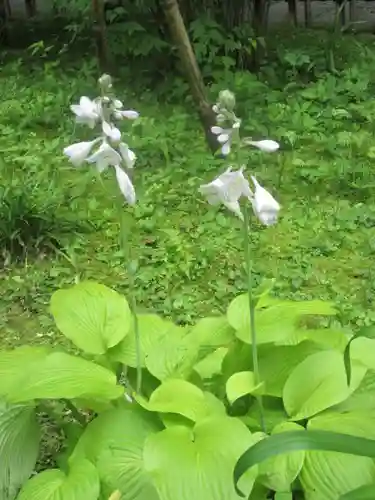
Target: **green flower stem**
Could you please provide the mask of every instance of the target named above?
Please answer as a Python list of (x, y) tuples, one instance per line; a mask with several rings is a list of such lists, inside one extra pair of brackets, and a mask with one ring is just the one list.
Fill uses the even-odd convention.
[[(249, 236), (251, 228), (251, 221), (248, 203), (245, 203), (243, 208), (244, 218), (244, 222), (243, 226), (244, 232), (244, 249), (247, 280), (249, 306), (250, 320), (250, 331), (252, 350), (252, 356), (254, 376), (255, 385), (257, 385), (261, 382), (260, 375), (258, 357), (255, 320), (255, 305), (252, 291), (253, 287), (252, 278), (252, 261), (251, 250), (249, 242)], [(259, 412), (261, 428), (263, 432), (266, 432), (265, 425), (263, 404), (261, 395), (256, 396), (256, 397), (259, 408)]]
[(129, 243), (126, 236), (129, 232), (127, 229), (126, 220), (124, 220), (123, 213), (120, 206), (119, 208), (120, 218), (120, 231), (121, 235), (120, 242), (128, 264), (127, 267), (129, 279), (130, 297), (130, 307), (133, 318), (133, 324), (135, 340), (137, 367), (136, 391), (137, 395), (141, 393), (142, 381), (141, 351), (141, 347), (138, 317), (136, 311), (136, 301), (134, 292), (135, 290), (135, 276), (136, 270), (133, 262), (131, 245)]
[[(130, 297), (130, 307), (132, 314), (136, 348), (137, 373), (136, 390), (137, 395), (141, 393), (142, 381), (141, 350), (138, 318), (136, 312), (136, 301), (134, 293), (135, 287), (135, 270), (132, 265), (132, 255), (131, 246), (129, 243), (127, 236), (129, 233), (127, 221), (124, 215), (122, 204), (118, 201), (116, 203), (118, 211), (120, 226), (120, 245), (126, 258), (128, 264), (127, 267), (129, 279)], [(107, 195), (110, 195), (107, 190), (102, 178), (97, 171), (97, 177)]]
[(69, 399), (62, 399), (62, 400), (70, 411), (72, 415), (75, 419), (82, 427), (86, 427), (87, 423), (86, 419)]

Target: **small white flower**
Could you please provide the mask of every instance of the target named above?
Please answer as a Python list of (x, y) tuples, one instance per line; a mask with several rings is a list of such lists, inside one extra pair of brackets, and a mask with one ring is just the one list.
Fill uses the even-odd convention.
[(139, 113), (137, 111), (131, 110), (115, 110), (114, 113), (115, 118), (120, 120), (124, 118), (132, 120), (136, 119), (139, 117)]
[(113, 126), (104, 120), (102, 123), (102, 129), (104, 134), (114, 142), (119, 142), (121, 139), (121, 133), (119, 129)]
[(120, 154), (107, 143), (108, 142), (103, 141), (98, 150), (94, 153), (88, 158), (87, 157), (87, 162), (92, 163), (96, 163), (97, 170), (100, 172), (104, 171), (109, 166), (113, 166), (121, 164), (121, 158)]
[(273, 225), (277, 222), (278, 214), (280, 210), (280, 206), (279, 204), (268, 191), (261, 186), (260, 185), (254, 176), (250, 176), (254, 184), (255, 188), (254, 196), (249, 198), (252, 204), (254, 212), (259, 219), (264, 225), (268, 226)]
[(124, 161), (126, 166), (128, 169), (132, 169), (134, 166), (136, 160), (136, 156), (134, 152), (124, 143), (120, 143), (119, 146), (119, 150), (122, 157)]
[(264, 152), (270, 152), (268, 153), (274, 152), (278, 150), (280, 146), (276, 141), (267, 139), (266, 140), (254, 141), (245, 138), (244, 142), (257, 148)]
[(113, 102), (115, 108), (120, 109), (123, 107), (123, 103), (119, 100), (117, 99), (116, 98)]
[(120, 189), (125, 198), (130, 205), (134, 205), (136, 202), (136, 195), (134, 187), (129, 177), (123, 169), (118, 165), (114, 165), (117, 181)]
[(239, 171), (232, 172), (231, 167), (209, 184), (202, 185), (199, 190), (207, 199), (210, 204), (215, 205), (222, 203), (230, 210), (236, 214), (243, 221), (243, 217), (238, 200), (243, 196), (250, 198), (253, 196), (248, 182), (243, 175), (243, 167), (241, 167)]
[(69, 157), (73, 165), (77, 167), (81, 166), (88, 156), (91, 150), (95, 143), (97, 143), (98, 139), (91, 141), (85, 141), (73, 144), (63, 149), (64, 154)]
[(99, 118), (99, 109), (97, 103), (96, 103), (84, 95), (80, 100), (79, 104), (74, 104), (70, 106), (71, 111), (76, 115), (76, 122), (88, 125), (90, 128), (94, 128)]
[(240, 122), (238, 119), (231, 128), (223, 128), (219, 126), (214, 126), (210, 128), (213, 134), (217, 135), (217, 139), (220, 144), (222, 144), (222, 149), (221, 147), (222, 154), (226, 156), (230, 153), (231, 149), (232, 139), (234, 130), (238, 129), (240, 126)]

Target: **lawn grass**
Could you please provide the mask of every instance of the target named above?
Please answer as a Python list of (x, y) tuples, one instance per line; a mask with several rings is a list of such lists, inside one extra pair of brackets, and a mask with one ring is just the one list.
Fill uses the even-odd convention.
[[(190, 99), (167, 99), (163, 93), (128, 86), (126, 75), (115, 82), (118, 97), (130, 108), (139, 110), (142, 118), (129, 129), (129, 143), (139, 157), (135, 172), (135, 183), (139, 201), (134, 210), (123, 205), (120, 209), (129, 219), (129, 241), (139, 266), (134, 290), (130, 290), (125, 259), (119, 247), (119, 199), (112, 172), (105, 173), (102, 184), (90, 168), (74, 169), (62, 155), (62, 149), (73, 141), (89, 137), (87, 130), (74, 126), (68, 107), (82, 95), (96, 96), (95, 80), (97, 76), (92, 64), (83, 65), (78, 72), (74, 65), (34, 63), (26, 65), (10, 60), (0, 72), (2, 149), (0, 164), (1, 186), (22, 186), (28, 197), (32, 192), (36, 210), (49, 198), (61, 220), (79, 223), (76, 230), (61, 235), (56, 227), (55, 251), (44, 245), (27, 247), (21, 259), (7, 253), (0, 272), (0, 347), (6, 347), (30, 343), (63, 342), (48, 313), (48, 303), (54, 290), (72, 285), (77, 279), (97, 280), (126, 294), (135, 293), (138, 308), (155, 311), (182, 323), (224, 311), (230, 300), (244, 289), (243, 257), (240, 222), (223, 209), (213, 209), (199, 195), (198, 186), (213, 179), (227, 164), (209, 154)], [(244, 133), (258, 138), (269, 136), (281, 142), (280, 153), (265, 156), (255, 151), (247, 151), (244, 156), (248, 172), (255, 173), (259, 181), (272, 192), (283, 207), (279, 225), (264, 229), (255, 220), (251, 234), (256, 281), (274, 278), (276, 295), (292, 298), (323, 298), (336, 302), (346, 324), (354, 326), (373, 322), (374, 273), (372, 264), (375, 250), (375, 197), (373, 191), (375, 88), (375, 58), (370, 49), (374, 41), (347, 38), (344, 43), (353, 49), (347, 60), (340, 55), (341, 73), (336, 76), (321, 70), (317, 63), (314, 75), (306, 76), (301, 68), (292, 86), (289, 67), (270, 63), (259, 79), (247, 72), (236, 72), (212, 84), (209, 90), (213, 102), (219, 89), (228, 86), (238, 95), (238, 109), (244, 124)], [(15, 216), (16, 208), (6, 209), (1, 205), (0, 218)], [(315, 60), (316, 47), (301, 46), (298, 50), (305, 51)], [(92, 224), (90, 231), (79, 231), (81, 223)]]

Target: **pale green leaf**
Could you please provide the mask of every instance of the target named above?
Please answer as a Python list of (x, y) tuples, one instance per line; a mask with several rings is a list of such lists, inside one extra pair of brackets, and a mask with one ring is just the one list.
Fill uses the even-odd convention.
[(361, 367), (357, 365), (353, 366), (353, 375), (350, 387), (347, 386), (347, 380), (342, 353), (335, 351), (328, 350), (311, 354), (294, 369), (286, 381), (283, 392), (283, 399), (285, 408), (287, 412), (293, 420), (299, 420), (310, 417), (332, 406), (340, 403), (349, 397), (352, 392), (358, 387), (366, 372), (366, 368)]
[(364, 337), (358, 337), (353, 340), (350, 345), (350, 357), (353, 363), (355, 361), (372, 370), (375, 370), (375, 340)]
[(34, 370), (34, 366), (36, 366), (46, 358), (50, 350), (45, 347), (27, 346), (23, 346), (10, 350), (5, 350), (0, 353), (0, 396), (6, 396), (11, 391), (13, 386), (17, 384), (19, 379), (21, 379), (26, 375)]
[(151, 395), (150, 400), (147, 402), (136, 397), (140, 404), (149, 411), (165, 413), (177, 413), (195, 422), (197, 422), (218, 411), (222, 414), (222, 403), (217, 400), (217, 404), (200, 389), (186, 380), (178, 379), (168, 379), (161, 384)]
[(196, 364), (194, 366), (194, 370), (199, 374), (202, 379), (210, 379), (215, 375), (221, 373), (222, 365), (224, 359), (229, 349), (222, 347), (217, 349), (213, 352), (209, 354), (204, 358)]
[(51, 296), (51, 311), (57, 326), (61, 332), (77, 346), (84, 351), (91, 354), (103, 354), (110, 348), (118, 344), (129, 331), (132, 319), (130, 310), (126, 298), (102, 284), (88, 281), (79, 283), (68, 289), (60, 289)]
[(265, 384), (264, 392), (268, 395), (278, 397), (282, 397), (283, 388), (286, 381), (293, 370), (297, 365), (311, 354), (320, 351), (319, 346), (311, 342), (304, 341), (295, 346), (260, 345), (259, 350), (259, 368), (262, 380)]
[(234, 330), (229, 324), (226, 316), (221, 316), (219, 317), (207, 317), (199, 320), (196, 325), (193, 326), (189, 333), (190, 338), (194, 340), (199, 347), (203, 355), (208, 353), (220, 347), (225, 347), (235, 339)]
[(121, 500), (159, 500), (157, 493), (144, 467), (143, 458), (143, 451), (146, 438), (156, 432), (160, 431), (161, 427), (157, 422), (152, 414), (148, 414), (133, 405), (127, 407), (111, 410), (100, 415), (88, 425), (80, 439), (73, 455), (75, 458), (86, 457), (95, 464), (98, 470), (104, 492), (108, 498), (114, 490), (118, 489), (122, 492)]
[[(375, 465), (372, 458), (364, 457), (334, 452), (316, 451), (307, 452), (300, 478), (306, 495), (307, 500), (319, 500), (323, 498), (327, 500), (335, 500), (341, 495), (366, 484), (371, 484), (375, 479)], [(371, 412), (355, 412), (344, 414), (330, 412), (314, 418), (308, 424), (308, 430), (318, 430), (333, 431), (354, 436), (375, 439), (375, 430), (373, 424), (375, 416), (375, 410)]]
[(70, 399), (77, 398), (107, 400), (118, 398), (124, 393), (123, 388), (117, 383), (115, 374), (103, 367), (82, 358), (59, 352), (56, 352), (48, 355), (29, 371), (21, 368), (15, 384), (13, 384), (11, 392), (7, 396), (8, 401), (15, 403), (36, 399), (58, 399), (63, 398)]
[(300, 341), (305, 340), (309, 340), (314, 343), (323, 348), (335, 349), (341, 352), (344, 352), (346, 346), (350, 335), (341, 330), (337, 330), (332, 328), (321, 328), (319, 329), (302, 329), (299, 333), (300, 337)]
[[(239, 498), (235, 491), (233, 481), (233, 472), (234, 466), (239, 457), (246, 449), (254, 443), (254, 439), (249, 430), (237, 419), (226, 417), (213, 417), (200, 422), (192, 429), (181, 426), (171, 427), (157, 434), (151, 436), (147, 439), (144, 452), (145, 467), (152, 477), (159, 494), (161, 500), (190, 500), (195, 498), (205, 500), (235, 500)], [(254, 483), (257, 472), (255, 468), (243, 478), (242, 488), (248, 496)]]
[[(298, 301), (281, 301), (276, 299), (267, 307), (259, 307), (259, 302), (255, 312), (255, 323), (257, 334), (257, 344), (276, 342), (274, 343), (289, 342), (291, 337), (295, 336), (299, 329), (301, 319), (306, 316), (331, 316), (336, 314), (336, 311), (330, 303), (317, 300), (296, 302)], [(243, 294), (236, 297), (231, 303), (228, 308), (227, 315), (229, 324), (236, 330), (237, 337), (244, 342), (249, 344), (251, 343), (250, 328), (250, 315), (248, 303), (247, 294)]]
[(33, 471), (38, 456), (40, 436), (40, 428), (37, 422), (35, 412), (35, 408), (30, 406), (10, 406), (0, 401), (0, 498), (2, 498), (1, 493), (4, 495), (6, 500), (12, 500), (22, 485), (29, 477)]
[(160, 340), (148, 354), (145, 361), (146, 367), (150, 373), (160, 380), (165, 380), (168, 378), (186, 378), (192, 371), (198, 357), (198, 350), (195, 340), (189, 336), (186, 329), (179, 326), (173, 325), (163, 335)]
[(371, 484), (371, 485), (362, 486), (345, 494), (341, 496), (339, 500), (374, 500), (375, 496), (375, 484)]
[(246, 395), (251, 394), (258, 393), (263, 383), (257, 384), (255, 382), (254, 373), (249, 371), (244, 371), (242, 372), (238, 372), (234, 374), (227, 380), (226, 387), (226, 394), (229, 402), (232, 404), (238, 399)]
[(358, 388), (354, 392), (349, 398), (338, 406), (337, 410), (341, 412), (349, 411), (353, 411), (372, 410), (375, 408), (375, 371), (369, 370), (366, 374)]
[[(296, 479), (302, 468), (305, 456), (305, 452), (303, 450), (284, 454), (273, 457), (266, 460), (259, 465), (259, 481), (272, 490), (279, 492), (285, 492), (290, 490), (292, 482)], [(285, 422), (278, 425), (273, 429), (271, 435), (295, 430), (303, 430), (303, 427), (293, 422)]]
[(87, 460), (81, 459), (71, 463), (69, 472), (67, 475), (59, 469), (53, 469), (44, 471), (33, 477), (25, 484), (16, 500), (98, 500), (100, 491), (100, 485), (98, 473), (94, 465)]
[[(175, 325), (171, 322), (163, 319), (157, 315), (153, 314), (138, 314), (138, 327), (141, 350), (141, 366), (145, 368), (145, 359), (168, 335), (168, 331), (175, 329)], [(133, 324), (129, 333), (117, 346), (109, 350), (108, 354), (112, 360), (120, 362), (131, 367), (137, 367), (136, 339)]]

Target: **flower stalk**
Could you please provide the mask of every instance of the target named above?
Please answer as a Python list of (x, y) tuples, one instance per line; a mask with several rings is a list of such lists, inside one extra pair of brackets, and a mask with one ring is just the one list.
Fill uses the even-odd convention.
[[(243, 209), (244, 219), (243, 223), (244, 239), (244, 251), (246, 271), (250, 321), (250, 334), (252, 350), (252, 358), (254, 377), (255, 386), (258, 386), (261, 382), (258, 354), (255, 318), (255, 303), (253, 295), (253, 268), (251, 251), (251, 247), (249, 241), (249, 234), (251, 234), (251, 217), (248, 205), (246, 202)], [(262, 431), (266, 432), (264, 416), (264, 411), (262, 398), (261, 394), (256, 396), (259, 410), (260, 423)]]
[[(79, 104), (74, 104), (70, 107), (76, 118), (76, 123), (85, 125), (92, 129), (99, 125), (101, 129), (101, 134), (93, 140), (76, 143), (64, 148), (64, 153), (75, 167), (80, 167), (85, 163), (94, 164), (98, 174), (110, 168), (114, 171), (118, 186), (123, 196), (130, 206), (136, 205), (136, 194), (130, 174), (136, 161), (136, 155), (122, 139), (122, 135), (115, 122), (125, 119), (134, 120), (140, 115), (134, 110), (124, 110), (122, 102), (117, 99), (113, 91), (112, 78), (105, 74), (99, 78), (100, 96), (92, 100), (85, 96), (80, 98)], [(124, 215), (121, 203), (119, 207), (120, 237), (120, 244), (127, 262), (130, 287), (130, 307), (132, 312), (134, 333), (136, 342), (137, 373), (136, 392), (140, 393), (142, 385), (141, 346), (139, 335), (139, 329), (134, 290), (135, 284), (136, 265), (133, 265), (130, 245), (127, 236), (129, 232), (127, 226), (124, 222)]]

